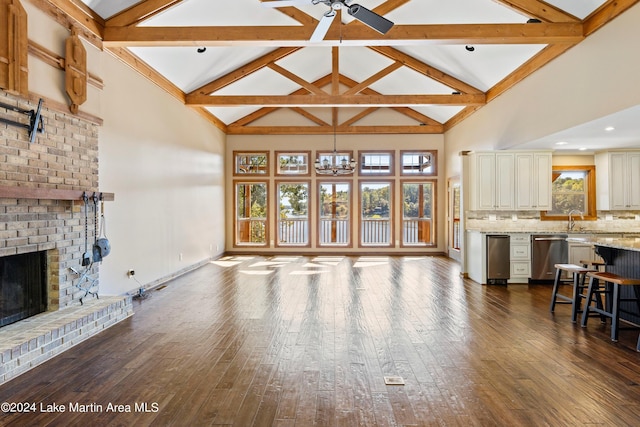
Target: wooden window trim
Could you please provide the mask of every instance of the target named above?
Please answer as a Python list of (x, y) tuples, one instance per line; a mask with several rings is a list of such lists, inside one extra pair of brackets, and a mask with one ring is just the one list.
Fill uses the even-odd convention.
[[(597, 220), (596, 199), (596, 171), (594, 165), (562, 166), (559, 165), (551, 167), (553, 172), (571, 171), (587, 171), (587, 182), (588, 190), (587, 195), (588, 199), (587, 202), (587, 211), (583, 215), (584, 220), (593, 221)], [(543, 221), (568, 221), (568, 215), (548, 215), (546, 211), (540, 211), (540, 219)]]
[[(270, 213), (270, 184), (269, 180), (233, 180), (233, 248), (266, 248), (270, 247), (270, 220), (271, 222)], [(238, 195), (237, 186), (240, 184), (244, 185), (247, 184), (264, 184), (267, 198), (266, 203), (267, 205), (265, 222), (266, 226), (265, 235), (265, 244), (238, 243), (238, 213), (237, 209), (238, 203), (237, 197)]]
[[(311, 203), (313, 195), (312, 196), (311, 180), (275, 180), (276, 195), (275, 202), (276, 209), (275, 216), (276, 221), (275, 238), (275, 247), (284, 248), (310, 248), (312, 243), (312, 224), (311, 215), (312, 203)], [(307, 226), (308, 240), (306, 244), (288, 244), (280, 242), (279, 237), (279, 226), (281, 221), (279, 204), (280, 202), (280, 186), (283, 184), (291, 184), (289, 185), (303, 184), (307, 186)]]
[[(437, 176), (438, 172), (437, 170), (438, 160), (438, 150), (401, 150), (399, 159), (400, 169), (400, 176), (412, 177)], [(432, 155), (432, 171), (427, 173), (428, 172), (414, 173), (406, 173), (404, 169), (403, 157), (407, 154), (416, 154), (418, 155), (424, 153), (428, 153)]]
[[(395, 176), (395, 159), (394, 157), (395, 151), (391, 150), (362, 150), (358, 152), (358, 175), (362, 177), (387, 176)], [(362, 172), (364, 165), (362, 157), (365, 155), (379, 155), (382, 154), (386, 154), (390, 157), (389, 172), (380, 172), (366, 173), (366, 174)]]
[[(420, 184), (431, 183), (433, 190), (433, 204), (432, 208), (433, 234), (433, 243), (425, 243), (421, 245), (410, 245), (404, 244), (403, 239), (400, 239), (400, 248), (430, 248), (437, 247), (437, 241), (438, 215), (437, 194), (438, 180), (434, 178), (428, 179), (417, 179), (400, 179), (400, 200), (404, 200), (404, 184)], [(400, 229), (402, 230), (404, 215), (403, 208), (401, 202), (399, 216), (400, 216), (399, 223)]]
[[(270, 177), (270, 151), (233, 151), (233, 176), (240, 177), (254, 176), (257, 177)], [(251, 172), (241, 173), (237, 171), (237, 157), (240, 155), (264, 155), (266, 160), (266, 165), (264, 165), (265, 173), (259, 173)]]
[[(343, 179), (338, 181), (330, 180), (318, 180), (316, 184), (317, 198), (316, 196), (317, 209), (316, 207), (317, 224), (316, 247), (321, 248), (353, 248), (354, 213), (353, 211), (354, 185), (352, 180), (346, 179), (348, 180)], [(322, 219), (320, 212), (322, 205), (321, 199), (320, 198), (322, 193), (321, 188), (322, 185), (336, 185), (339, 184), (347, 184), (349, 191), (348, 199), (349, 203), (349, 214), (348, 219), (349, 223), (348, 244), (333, 244), (321, 243), (320, 238), (321, 235)], [(331, 177), (328, 175), (323, 175), (323, 177)]]
[[(311, 150), (307, 151), (275, 151), (275, 175), (281, 177), (309, 177), (311, 174), (311, 170), (314, 166), (315, 159), (312, 160), (311, 155)], [(280, 172), (280, 156), (283, 155), (287, 155), (287, 154), (295, 156), (299, 155), (306, 156), (307, 164), (306, 163), (307, 169), (306, 173), (284, 173)]]
[[(396, 179), (390, 179), (386, 180), (378, 179), (362, 179), (357, 181), (358, 189), (358, 209), (357, 213), (358, 217), (358, 233), (358, 248), (396, 248), (395, 239), (396, 218), (395, 197), (395, 193)], [(367, 183), (376, 184), (389, 184), (389, 210), (390, 238), (389, 244), (363, 244), (362, 241), (363, 236), (362, 231), (362, 185)]]

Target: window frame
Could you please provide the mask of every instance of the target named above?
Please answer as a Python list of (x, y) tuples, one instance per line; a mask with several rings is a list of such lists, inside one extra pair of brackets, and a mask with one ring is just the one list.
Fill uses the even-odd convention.
[[(552, 186), (553, 184), (553, 176), (554, 172), (568, 172), (583, 171), (587, 172), (586, 181), (587, 187), (587, 212), (582, 213), (585, 221), (593, 221), (597, 220), (596, 200), (596, 170), (594, 165), (578, 165), (572, 166), (554, 165), (552, 168)], [(547, 214), (547, 211), (540, 211), (540, 219), (544, 221), (568, 221), (568, 215), (555, 215)]]
[[(311, 242), (312, 238), (311, 231), (311, 210), (312, 206), (311, 201), (312, 196), (311, 187), (311, 181), (307, 180), (276, 180), (275, 184), (276, 188), (276, 210), (275, 214), (276, 218), (275, 243), (275, 247), (285, 247), (289, 248), (293, 247), (302, 248), (307, 248), (311, 247)], [(306, 185), (307, 189), (307, 210), (306, 223), (307, 242), (298, 244), (296, 243), (284, 243), (280, 241), (280, 229), (281, 219), (280, 215), (281, 185), (301, 185), (299, 184)]]
[[(358, 248), (396, 248), (395, 235), (395, 230), (396, 226), (395, 219), (395, 203), (394, 199), (395, 195), (395, 187), (397, 180), (393, 179), (384, 180), (380, 179), (361, 179), (357, 181), (358, 188)], [(389, 188), (389, 242), (386, 244), (375, 244), (363, 243), (363, 225), (362, 198), (363, 194), (362, 189), (363, 184), (387, 184)]]
[[(255, 176), (266, 177), (270, 176), (270, 151), (233, 151), (233, 176), (242, 177), (251, 176)], [(251, 156), (249, 155), (261, 156), (265, 157), (266, 164), (262, 167), (258, 167), (257, 171), (253, 172), (251, 170), (244, 172), (239, 171), (239, 162), (238, 158), (241, 156)], [(249, 168), (253, 167), (250, 164)]]
[[(233, 209), (233, 246), (239, 248), (255, 247), (256, 248), (266, 248), (270, 247), (270, 210), (270, 184), (269, 180), (233, 180), (233, 202), (234, 200)], [(266, 204), (264, 224), (265, 222), (265, 242), (263, 243), (239, 242), (238, 237), (238, 185), (246, 185), (249, 184), (261, 184), (265, 185), (265, 206)]]
[[(437, 246), (437, 229), (438, 225), (437, 216), (437, 190), (438, 180), (433, 178), (434, 179), (404, 179), (400, 180), (400, 191), (401, 193), (400, 197), (402, 202), (400, 208), (400, 224), (399, 224), (401, 232), (400, 247), (405, 248), (431, 248)], [(403, 204), (404, 198), (404, 184), (414, 184), (423, 185), (428, 183), (432, 185), (432, 190), (431, 227), (430, 234), (432, 237), (431, 242), (420, 242), (413, 244), (404, 242), (404, 235), (403, 231), (405, 218), (404, 215), (404, 208)]]
[[(321, 248), (353, 248), (353, 229), (354, 225), (353, 216), (354, 215), (353, 210), (354, 205), (353, 201), (354, 197), (354, 184), (353, 180), (347, 179), (343, 179), (338, 181), (330, 180), (326, 181), (322, 180), (318, 180), (316, 183), (317, 197), (316, 195), (317, 205), (316, 209), (317, 217), (317, 238), (316, 247)], [(321, 243), (323, 217), (321, 213), (322, 205), (322, 193), (321, 189), (322, 185), (340, 185), (342, 184), (347, 185), (349, 194), (348, 193), (347, 201), (349, 205), (349, 211), (347, 217), (348, 225), (348, 229), (347, 233), (348, 241), (347, 243)], [(326, 175), (326, 177), (332, 177), (332, 175)]]
[[(390, 150), (363, 150), (358, 152), (358, 172), (359, 176), (363, 177), (382, 176), (394, 176), (395, 172), (394, 171), (395, 159), (394, 155), (396, 151)], [(389, 167), (388, 171), (376, 171), (369, 173), (363, 172), (365, 166), (365, 162), (363, 157), (369, 155), (383, 155), (385, 154), (389, 156)]]
[[(276, 171), (275, 175), (285, 177), (307, 177), (311, 175), (312, 163), (310, 163), (311, 157), (311, 150), (307, 151), (275, 151), (275, 167)], [(283, 172), (281, 169), (280, 157), (285, 155), (294, 156), (301, 156), (305, 157), (306, 161), (306, 172)]]
[[(399, 163), (400, 165), (400, 176), (413, 177), (437, 176), (437, 170), (438, 150), (401, 150), (400, 153)], [(414, 173), (405, 171), (404, 158), (405, 155), (423, 155), (428, 153), (431, 157), (431, 166), (427, 170), (429, 171), (421, 171)]]

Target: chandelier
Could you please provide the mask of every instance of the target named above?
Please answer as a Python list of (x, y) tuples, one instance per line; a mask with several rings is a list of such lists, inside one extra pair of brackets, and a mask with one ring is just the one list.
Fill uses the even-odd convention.
[(340, 175), (353, 174), (358, 163), (352, 158), (349, 161), (344, 154), (338, 162), (338, 154), (336, 148), (336, 132), (334, 127), (333, 151), (331, 157), (331, 163), (326, 157), (321, 161), (319, 157), (315, 160), (314, 166), (317, 174), (326, 175), (331, 175), (335, 176)]

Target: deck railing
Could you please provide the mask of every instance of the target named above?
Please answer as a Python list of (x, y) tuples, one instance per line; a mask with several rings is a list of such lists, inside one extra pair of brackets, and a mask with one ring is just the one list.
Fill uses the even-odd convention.
[(431, 219), (427, 218), (405, 218), (403, 221), (403, 244), (412, 245), (422, 245), (431, 243)]
[(345, 219), (336, 219), (326, 218), (320, 220), (319, 243), (322, 245), (345, 245), (349, 243), (349, 221)]
[(286, 245), (306, 245), (309, 241), (308, 235), (309, 225), (308, 218), (287, 218), (285, 219), (280, 219), (278, 230), (278, 243)]
[(363, 245), (388, 244), (390, 243), (391, 235), (390, 219), (361, 219), (361, 242)]

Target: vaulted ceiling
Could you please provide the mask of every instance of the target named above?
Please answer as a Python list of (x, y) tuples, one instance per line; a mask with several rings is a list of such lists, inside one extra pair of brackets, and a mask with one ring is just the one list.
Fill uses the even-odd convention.
[(639, 0), (452, 0), (353, 0), (345, 3), (359, 4), (394, 22), (390, 31), (382, 35), (339, 9), (323, 41), (309, 42), (310, 37), (329, 6), (310, 0), (303, 6), (265, 7), (260, 0), (213, 1), (209, 0), (45, 0), (49, 7), (62, 11), (81, 25), (86, 38), (110, 50), (187, 105), (199, 111), (228, 134), (415, 133), (442, 133), (584, 39)]

